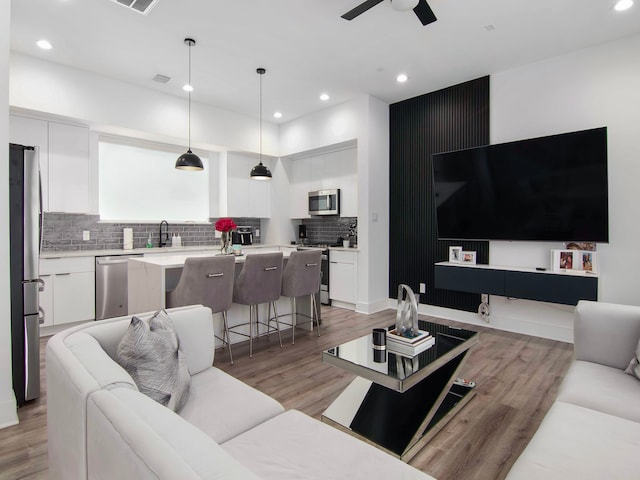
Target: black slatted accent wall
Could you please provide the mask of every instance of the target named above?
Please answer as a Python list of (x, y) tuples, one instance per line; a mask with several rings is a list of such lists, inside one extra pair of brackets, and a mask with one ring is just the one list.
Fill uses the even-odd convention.
[(432, 189), (431, 154), (489, 144), (489, 76), (390, 105), (390, 263), (389, 298), (396, 298), (398, 283), (409, 284), (417, 294), (421, 282), (426, 284), (426, 293), (419, 298), (421, 303), (475, 312), (480, 301), (479, 295), (434, 288), (434, 263), (448, 260), (448, 246), (461, 244), (465, 250), (476, 250), (478, 263), (489, 263), (489, 242), (459, 242), (438, 240), (434, 201)]

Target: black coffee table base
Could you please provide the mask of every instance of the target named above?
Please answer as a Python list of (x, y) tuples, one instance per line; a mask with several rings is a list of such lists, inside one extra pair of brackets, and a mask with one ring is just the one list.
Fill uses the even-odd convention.
[[(474, 395), (473, 388), (459, 385), (453, 383), (469, 353), (468, 348), (463, 351), (440, 366), (409, 389), (402, 392), (391, 389), (360, 377), (356, 378), (322, 415), (322, 421), (353, 434), (370, 443), (405, 461), (409, 461)], [(396, 362), (411, 362), (411, 359), (398, 356)]]

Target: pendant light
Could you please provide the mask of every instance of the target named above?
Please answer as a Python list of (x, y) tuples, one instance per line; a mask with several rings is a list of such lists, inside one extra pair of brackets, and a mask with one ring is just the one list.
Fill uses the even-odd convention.
[(260, 75), (260, 160), (259, 164), (253, 167), (250, 174), (252, 180), (271, 180), (272, 175), (268, 167), (262, 163), (262, 77), (267, 71), (263, 68), (259, 68), (255, 71)]
[(203, 164), (200, 158), (190, 150), (190, 140), (191, 130), (190, 126), (191, 110), (191, 92), (193, 89), (191, 86), (191, 47), (195, 45), (196, 41), (190, 38), (185, 38), (184, 42), (189, 48), (189, 53), (188, 57), (189, 61), (188, 84), (185, 89), (188, 91), (188, 103), (189, 107), (188, 112), (188, 150), (177, 159), (175, 166), (176, 169), (192, 171), (199, 171), (204, 169)]

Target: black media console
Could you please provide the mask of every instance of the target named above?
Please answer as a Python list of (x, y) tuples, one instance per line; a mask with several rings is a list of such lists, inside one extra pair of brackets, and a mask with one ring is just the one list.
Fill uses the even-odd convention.
[(570, 305), (576, 305), (580, 299), (597, 301), (598, 275), (579, 271), (537, 271), (532, 268), (523, 268), (501, 267), (485, 265), (460, 264), (447, 262), (435, 263), (435, 288), (524, 299)]

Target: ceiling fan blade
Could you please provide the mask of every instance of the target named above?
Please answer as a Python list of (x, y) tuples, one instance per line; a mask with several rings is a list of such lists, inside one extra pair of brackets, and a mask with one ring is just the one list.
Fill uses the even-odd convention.
[(418, 4), (413, 10), (416, 15), (419, 19), (423, 25), (427, 25), (436, 21), (437, 19), (435, 15), (426, 0), (419, 0)]
[(340, 17), (347, 20), (351, 20), (375, 6), (384, 0), (367, 0), (362, 3), (346, 13)]

